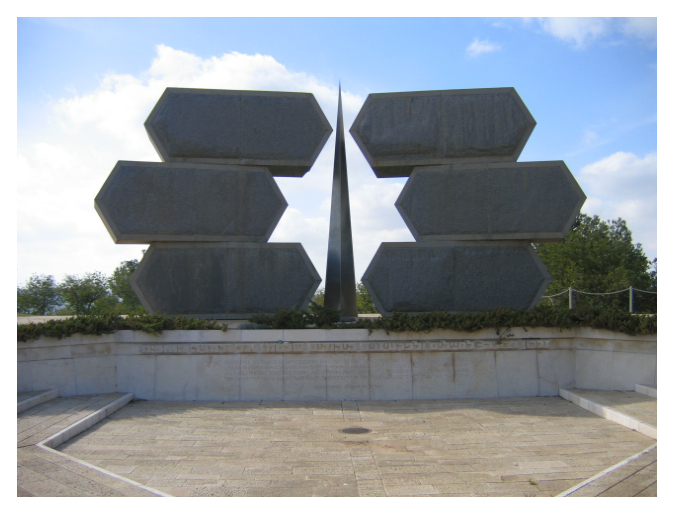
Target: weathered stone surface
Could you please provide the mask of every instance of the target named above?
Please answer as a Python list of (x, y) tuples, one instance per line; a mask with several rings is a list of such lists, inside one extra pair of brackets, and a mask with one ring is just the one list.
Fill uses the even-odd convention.
[(116, 243), (143, 243), (159, 241), (248, 241), (263, 242), (268, 240), (286, 208), (287, 204), (279, 188), (268, 170), (262, 167), (227, 165), (210, 165), (186, 163), (160, 163), (119, 161), (96, 198), (95, 207)]
[(563, 161), (548, 162), (502, 163), (461, 166), (448, 165), (416, 168), (400, 194), (396, 206), (415, 239), (419, 241), (440, 240), (493, 240), (516, 239), (532, 241), (561, 241), (571, 227), (586, 197)]
[(514, 308), (529, 309), (536, 304), (550, 282), (550, 276), (529, 243), (513, 242), (486, 243), (470, 242), (428, 242), (424, 243), (382, 243), (362, 279), (380, 313), (388, 315), (394, 312), (465, 311), (487, 310), (502, 306)]
[(150, 246), (130, 281), (132, 287), (147, 310), (152, 313), (181, 314), (211, 318), (246, 318), (255, 313), (275, 313), (279, 308), (292, 309), (303, 309), (309, 302), (321, 280), (300, 243), (157, 243)]
[(177, 161), (267, 166), (274, 176), (287, 176), (302, 177), (310, 168), (333, 130), (311, 93), (250, 91), (173, 88), (167, 88), (146, 121), (145, 126), (152, 142), (163, 161)]
[(514, 88), (473, 89), (369, 94), (350, 131), (378, 178), (409, 176), (415, 166), (450, 164), (458, 162), (515, 161), (520, 154), (536, 123)]

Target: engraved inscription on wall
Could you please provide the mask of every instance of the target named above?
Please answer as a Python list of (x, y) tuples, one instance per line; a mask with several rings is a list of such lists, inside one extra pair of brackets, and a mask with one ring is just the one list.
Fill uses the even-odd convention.
[(182, 354), (186, 355), (201, 354), (295, 354), (318, 353), (359, 353), (364, 352), (377, 353), (415, 351), (425, 352), (432, 351), (443, 352), (501, 350), (519, 350), (546, 349), (550, 347), (550, 340), (544, 339), (530, 339), (526, 340), (449, 340), (386, 342), (304, 343), (266, 343), (198, 344), (181, 343), (171, 344), (152, 344), (142, 345), (140, 349), (141, 354)]

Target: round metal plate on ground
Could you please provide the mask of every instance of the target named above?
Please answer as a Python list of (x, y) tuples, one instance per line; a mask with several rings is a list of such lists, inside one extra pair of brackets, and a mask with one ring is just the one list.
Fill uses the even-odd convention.
[(349, 434), (359, 434), (368, 433), (372, 431), (372, 430), (366, 428), (360, 427), (347, 427), (349, 428), (344, 428), (339, 430), (339, 432)]

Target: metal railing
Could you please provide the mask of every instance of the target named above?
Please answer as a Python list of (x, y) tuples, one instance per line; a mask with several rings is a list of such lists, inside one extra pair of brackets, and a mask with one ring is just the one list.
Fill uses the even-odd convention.
[(574, 293), (586, 295), (603, 296), (616, 295), (628, 291), (629, 293), (629, 313), (635, 313), (635, 292), (639, 292), (648, 294), (657, 295), (657, 292), (648, 291), (639, 289), (632, 286), (624, 289), (613, 292), (602, 293), (586, 292), (580, 290), (576, 290), (571, 287), (557, 294), (546, 296), (542, 296), (542, 299), (550, 299), (553, 305), (553, 300), (551, 299), (564, 295), (568, 296), (569, 309), (574, 308), (575, 304)]

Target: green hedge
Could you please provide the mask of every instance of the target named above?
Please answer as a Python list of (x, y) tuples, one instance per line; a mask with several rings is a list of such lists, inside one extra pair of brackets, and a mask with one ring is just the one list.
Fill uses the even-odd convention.
[(315, 304), (306, 312), (290, 310), (282, 310), (271, 316), (258, 315), (251, 320), (253, 328), (291, 329), (296, 328), (316, 327), (332, 329), (345, 328), (365, 328), (371, 331), (381, 329), (387, 332), (428, 332), (435, 329), (446, 329), (464, 332), (471, 332), (483, 329), (494, 329), (497, 335), (508, 336), (508, 329), (515, 327), (531, 328), (538, 327), (546, 327), (562, 329), (570, 329), (576, 327), (586, 327), (609, 330), (630, 335), (657, 334), (657, 315), (648, 316), (632, 315), (624, 311), (579, 308), (570, 310), (565, 308), (546, 306), (538, 306), (531, 310), (518, 310), (502, 308), (478, 312), (449, 313), (445, 312), (433, 312), (416, 315), (396, 313), (389, 317), (359, 319), (355, 322), (339, 322), (339, 315)]
[(36, 339), (42, 336), (57, 338), (61, 339), (77, 333), (82, 334), (96, 335), (109, 334), (119, 330), (137, 330), (153, 334), (158, 334), (165, 330), (190, 330), (213, 329), (227, 330), (227, 325), (218, 323), (214, 321), (178, 316), (174, 317), (163, 315), (154, 315), (145, 314), (123, 317), (116, 315), (84, 315), (62, 320), (53, 320), (39, 323), (17, 324), (17, 341), (22, 342)]
[[(380, 329), (388, 332), (427, 332), (437, 329), (446, 329), (464, 332), (471, 332), (483, 329), (494, 329), (497, 335), (503, 338), (510, 336), (509, 329), (516, 327), (528, 328), (541, 327), (557, 328), (561, 330), (582, 327), (608, 330), (633, 335), (657, 334), (657, 315), (632, 315), (623, 311), (576, 308), (571, 310), (547, 306), (538, 306), (531, 310), (517, 310), (502, 308), (487, 311), (459, 313), (433, 312), (416, 315), (395, 312), (391, 317), (367, 318), (352, 322), (340, 322), (338, 313), (313, 303), (307, 311), (279, 310), (275, 315), (257, 315), (251, 318), (250, 323), (241, 325), (241, 329), (293, 329), (316, 328), (329, 329), (364, 328), (370, 331)], [(42, 323), (17, 324), (17, 340), (21, 342), (36, 339), (42, 336), (61, 338), (77, 333), (98, 335), (111, 333), (120, 330), (138, 330), (155, 334), (165, 330), (190, 330), (213, 329), (227, 330), (227, 325), (208, 320), (147, 314), (134, 315), (124, 318), (114, 315), (98, 315), (80, 316), (63, 320), (54, 320)]]

